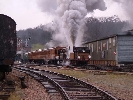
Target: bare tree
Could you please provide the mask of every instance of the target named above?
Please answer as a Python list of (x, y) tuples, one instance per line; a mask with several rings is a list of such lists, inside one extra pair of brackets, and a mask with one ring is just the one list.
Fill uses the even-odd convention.
[(86, 25), (87, 29), (85, 33), (85, 37), (87, 37), (83, 40), (89, 40), (87, 39), (92, 40), (102, 38), (108, 36), (115, 34), (116, 34), (122, 31), (123, 29), (127, 24), (127, 23), (126, 21), (122, 21), (117, 17), (119, 16), (113, 16), (111, 17), (103, 17), (97, 18), (91, 17), (87, 18), (87, 20)]

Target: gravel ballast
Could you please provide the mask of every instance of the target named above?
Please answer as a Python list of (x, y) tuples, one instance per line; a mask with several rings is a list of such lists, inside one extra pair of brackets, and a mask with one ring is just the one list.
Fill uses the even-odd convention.
[[(16, 89), (11, 95), (9, 99), (10, 100), (51, 100), (48, 98), (50, 98), (46, 92), (45, 88), (38, 82), (31, 77), (21, 72), (13, 70), (12, 73), (11, 72), (8, 76), (7, 74), (7, 79), (10, 79), (15, 80), (16, 88)], [(27, 88), (23, 89), (21, 87), (20, 79), (18, 77), (21, 76), (25, 76), (25, 83), (27, 86)]]
[(39, 66), (35, 68), (40, 68), (46, 70), (54, 71), (60, 73), (72, 76), (78, 78), (95, 86), (98, 88), (99, 88), (109, 93), (117, 98), (121, 100), (133, 100), (133, 74), (131, 73), (125, 73), (111, 72), (107, 72), (101, 71), (103, 72), (90, 70), (76, 69), (62, 68), (59, 69), (54, 67), (50, 67), (50, 68), (43, 66), (39, 67)]
[[(56, 72), (72, 76), (78, 78), (103, 90), (109, 93), (117, 98), (121, 100), (133, 100), (133, 74), (131, 73), (126, 73), (108, 72), (103, 72), (88, 70), (74, 69), (64, 68), (64, 67), (59, 69), (54, 67), (36, 66), (36, 68), (53, 71)], [(46, 92), (43, 86), (39, 83), (33, 79), (31, 77), (17, 71), (12, 70), (14, 71), (8, 75), (8, 78), (11, 77), (16, 80), (17, 87), (15, 92), (13, 94), (12, 98), (8, 100), (51, 100), (48, 98), (50, 98)], [(26, 76), (26, 80), (25, 81), (28, 87), (29, 88), (23, 89), (22, 90), (19, 82), (20, 82), (18, 78), (16, 77), (20, 75), (24, 75)], [(22, 98), (20, 99), (11, 99), (13, 98), (17, 97), (15, 98)], [(35, 69), (35, 66), (34, 67)]]

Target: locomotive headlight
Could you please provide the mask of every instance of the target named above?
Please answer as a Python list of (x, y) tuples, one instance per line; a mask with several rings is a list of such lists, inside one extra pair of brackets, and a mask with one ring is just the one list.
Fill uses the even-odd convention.
[(85, 52), (85, 50), (82, 50), (82, 52)]
[(8, 60), (7, 58), (3, 60), (3, 64), (5, 65), (9, 65), (13, 64), (13, 60), (9, 58)]

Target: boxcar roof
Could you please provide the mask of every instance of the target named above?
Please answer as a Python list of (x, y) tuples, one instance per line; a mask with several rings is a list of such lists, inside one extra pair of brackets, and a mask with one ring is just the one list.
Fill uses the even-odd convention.
[(83, 43), (83, 44), (87, 44), (93, 42), (100, 41), (98, 40), (103, 40), (117, 36), (127, 36), (128, 35), (133, 36), (133, 29), (131, 30), (130, 30), (122, 32), (108, 36), (98, 39), (94, 39)]
[(10, 17), (6, 15), (2, 14), (0, 14), (0, 16), (5, 17), (11, 19), (16, 25), (16, 22), (14, 21), (15, 20)]

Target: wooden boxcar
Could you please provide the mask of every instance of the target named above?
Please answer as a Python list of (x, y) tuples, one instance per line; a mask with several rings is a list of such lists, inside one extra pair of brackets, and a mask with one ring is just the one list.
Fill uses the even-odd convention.
[(16, 52), (17, 44), (16, 29), (16, 22), (10, 17), (6, 15), (0, 14), (0, 79), (1, 81), (3, 77), (4, 79), (4, 74), (5, 72), (9, 72), (11, 71), (11, 67), (14, 63)]
[(133, 64), (133, 31), (131, 30), (126, 32), (125, 32), (114, 35), (104, 38), (92, 41), (90, 41), (86, 43), (82, 44), (84, 45), (82, 46), (89, 47), (90, 51), (90, 53), (91, 59), (89, 63), (91, 64), (102, 65), (109, 65), (114, 66), (122, 64)]
[[(13, 65), (15, 58), (17, 45), (16, 42), (17, 41), (16, 34), (16, 23), (13, 19), (8, 16), (1, 14), (0, 15), (0, 68), (2, 68), (1, 70), (0, 71), (4, 71), (4, 72), (8, 71), (6, 72), (10, 71), (8, 68), (6, 69), (7, 66), (12, 65)], [(3, 68), (1, 67), (5, 67)]]

